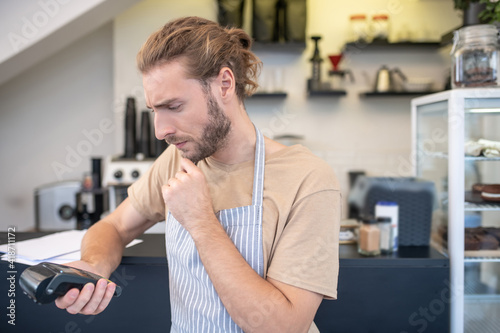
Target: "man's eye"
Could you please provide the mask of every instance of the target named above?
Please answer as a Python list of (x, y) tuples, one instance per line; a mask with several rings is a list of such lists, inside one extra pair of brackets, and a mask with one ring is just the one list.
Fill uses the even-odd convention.
[(172, 111), (176, 111), (180, 109), (181, 107), (181, 105), (180, 104), (176, 105), (172, 105), (167, 108)]

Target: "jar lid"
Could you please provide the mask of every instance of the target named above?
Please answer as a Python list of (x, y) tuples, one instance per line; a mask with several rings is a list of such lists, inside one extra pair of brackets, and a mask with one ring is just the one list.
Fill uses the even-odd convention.
[(473, 25), (464, 27), (459, 29), (458, 31), (459, 37), (466, 38), (490, 37), (496, 37), (498, 34), (498, 29), (495, 25), (489, 24), (482, 24), (480, 25)]
[(373, 15), (372, 18), (374, 20), (387, 20), (389, 19), (388, 15), (382, 14), (378, 14), (380, 15)]
[(366, 15), (364, 14), (354, 14), (350, 16), (350, 20), (358, 20), (362, 19), (362, 20), (366, 19)]
[(392, 218), (388, 217), (377, 217), (377, 220), (376, 218), (377, 223), (390, 223), (392, 222)]

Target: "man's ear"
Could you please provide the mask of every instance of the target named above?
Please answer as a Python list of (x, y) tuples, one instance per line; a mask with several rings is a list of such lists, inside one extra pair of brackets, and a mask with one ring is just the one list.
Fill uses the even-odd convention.
[(218, 80), (220, 83), (221, 95), (222, 99), (227, 99), (235, 95), (235, 78), (233, 73), (231, 69), (227, 67), (224, 67), (220, 70)]

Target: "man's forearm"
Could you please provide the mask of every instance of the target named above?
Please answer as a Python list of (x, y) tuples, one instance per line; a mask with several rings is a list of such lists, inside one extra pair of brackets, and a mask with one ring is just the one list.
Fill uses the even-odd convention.
[(111, 274), (118, 266), (121, 260), (123, 249), (125, 245), (117, 230), (114, 225), (105, 219), (93, 225), (87, 232), (83, 239), (81, 251), (82, 252), (81, 259), (94, 266), (102, 276), (109, 278)]
[(283, 332), (306, 331), (313, 320), (305, 321), (295, 314), (294, 304), (277, 288), (273, 284), (259, 276), (248, 264), (239, 252), (216, 219), (213, 221), (205, 224), (192, 233), (193, 238), (205, 268), (220, 298), (231, 317), (245, 332)]

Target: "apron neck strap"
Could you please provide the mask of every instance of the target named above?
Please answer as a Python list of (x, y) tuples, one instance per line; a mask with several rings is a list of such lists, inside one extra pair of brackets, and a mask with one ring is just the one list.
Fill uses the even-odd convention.
[(254, 125), (256, 132), (256, 143), (255, 156), (254, 175), (253, 184), (252, 205), (256, 205), (261, 206), (263, 201), (264, 174), (265, 158), (265, 147), (264, 138), (262, 134), (258, 128)]

